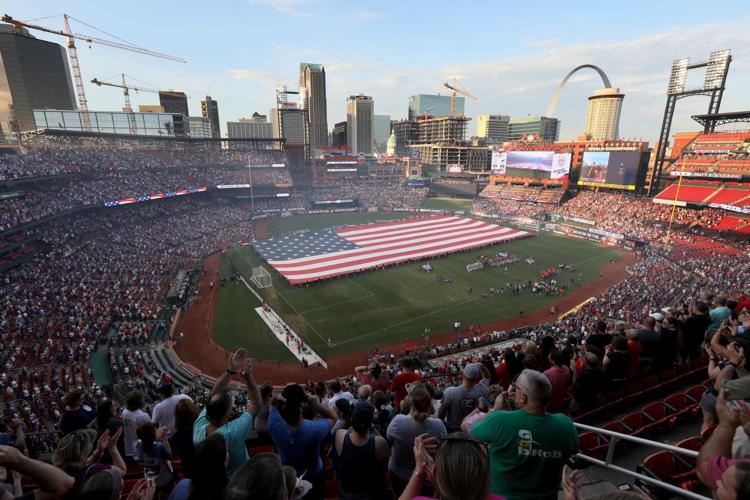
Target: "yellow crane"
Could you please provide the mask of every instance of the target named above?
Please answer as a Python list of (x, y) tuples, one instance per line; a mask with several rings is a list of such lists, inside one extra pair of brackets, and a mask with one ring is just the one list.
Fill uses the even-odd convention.
[(72, 32), (69, 22), (69, 18), (96, 30), (101, 31), (67, 14), (63, 14), (64, 24), (64, 30), (53, 29), (17, 20), (6, 14), (0, 20), (11, 25), (17, 29), (23, 28), (40, 31), (65, 37), (67, 38), (71, 64), (80, 109), (85, 130), (90, 130), (90, 121), (88, 113), (88, 106), (75, 44), (75, 40), (81, 40), (89, 44), (98, 44), (151, 56), (178, 62), (187, 63), (184, 59), (171, 55), (149, 50), (121, 39), (117, 42), (96, 37)]
[(450, 113), (451, 116), (456, 116), (455, 109), (455, 105), (456, 95), (459, 94), (474, 100), (478, 100), (479, 99), (461, 87), (455, 78), (450, 82), (445, 82), (443, 86), (451, 90)]

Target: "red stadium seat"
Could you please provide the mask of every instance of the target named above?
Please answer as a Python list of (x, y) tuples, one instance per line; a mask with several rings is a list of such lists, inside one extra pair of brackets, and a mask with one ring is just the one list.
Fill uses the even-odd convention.
[(326, 500), (333, 500), (339, 498), (339, 481), (336, 479), (330, 479), (326, 480), (325, 487), (325, 496)]
[(671, 413), (676, 415), (681, 416), (691, 411), (690, 405), (691, 406), (687, 396), (684, 394), (678, 393), (670, 396), (665, 399), (664, 403), (668, 408)]
[(706, 389), (703, 385), (697, 385), (689, 388), (685, 393), (685, 395), (689, 401), (695, 404), (699, 403), (702, 397), (702, 396)]
[(622, 420), (628, 431), (625, 433), (631, 435), (636, 436), (640, 435), (645, 427), (650, 423), (648, 417), (643, 413), (639, 411), (631, 413), (623, 417)]

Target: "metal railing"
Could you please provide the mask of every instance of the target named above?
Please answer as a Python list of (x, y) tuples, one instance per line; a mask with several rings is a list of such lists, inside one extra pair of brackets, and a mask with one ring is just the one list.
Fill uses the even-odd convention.
[(621, 433), (578, 423), (574, 424), (579, 431), (592, 432), (607, 437), (609, 441), (605, 461), (580, 453), (576, 454), (578, 459), (624, 474), (639, 480), (653, 485), (683, 497), (701, 500), (712, 500), (709, 498), (681, 488), (653, 477), (613, 464), (616, 445), (621, 440), (695, 458), (699, 457), (697, 451), (686, 449)]

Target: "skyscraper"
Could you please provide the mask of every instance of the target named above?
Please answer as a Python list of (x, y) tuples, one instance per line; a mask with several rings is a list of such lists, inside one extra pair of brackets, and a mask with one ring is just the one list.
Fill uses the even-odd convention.
[(353, 154), (372, 154), (373, 136), (373, 127), (374, 105), (372, 97), (359, 94), (350, 96), (347, 100), (347, 143)]
[[(450, 116), (450, 105), (451, 97), (448, 95), (440, 95), (420, 94), (409, 97), (408, 119), (412, 119), (417, 116), (427, 114), (437, 117), (445, 117)], [(465, 107), (465, 98), (457, 96), (455, 102), (455, 109), (456, 115), (463, 115)]]
[(620, 88), (602, 88), (595, 90), (593, 95), (588, 98), (588, 102), (585, 131), (585, 135), (590, 135), (592, 140), (610, 140), (617, 139), (619, 134), (619, 122), (624, 95), (619, 92)]
[(560, 122), (557, 118), (553, 118), (542, 116), (529, 116), (529, 117), (518, 119), (512, 119), (509, 124), (509, 140), (517, 140), (531, 135), (536, 137), (540, 137), (547, 142), (553, 142), (559, 139)]
[(267, 120), (267, 116), (255, 112), (250, 119), (242, 118), (235, 122), (227, 122), (227, 126), (228, 138), (257, 139), (269, 139), (274, 138), (273, 125)]
[(209, 96), (205, 96), (207, 97), (201, 101), (201, 105), (202, 117), (208, 119), (211, 127), (211, 138), (221, 138), (218, 107), (218, 103)]
[(33, 114), (33, 109), (75, 110), (77, 107), (65, 49), (59, 44), (37, 39), (25, 29), (15, 29), (9, 25), (0, 25), (0, 127), (5, 135), (22, 131), (34, 130), (36, 126)]
[(390, 115), (373, 115), (373, 148), (376, 153), (385, 153), (388, 139), (391, 131), (391, 119)]
[(488, 144), (498, 144), (508, 140), (509, 134), (509, 127), (510, 117), (507, 115), (479, 115), (477, 118), (477, 136), (481, 138), (485, 138)]
[(300, 103), (302, 108), (308, 110), (309, 129), (310, 137), (310, 147), (313, 151), (317, 150), (321, 150), (328, 146), (327, 108), (325, 70), (323, 65), (319, 64), (305, 63), (301, 63), (299, 80), (300, 92), (304, 87), (305, 95), (300, 95)]
[(159, 91), (159, 101), (161, 105), (167, 113), (177, 113), (182, 114), (186, 117), (189, 117), (187, 95), (183, 92), (173, 91)]

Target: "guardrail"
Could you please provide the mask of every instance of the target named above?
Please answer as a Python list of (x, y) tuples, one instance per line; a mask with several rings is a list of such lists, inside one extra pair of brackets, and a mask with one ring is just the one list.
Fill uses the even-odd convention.
[(575, 423), (576, 428), (583, 431), (592, 432), (608, 437), (609, 443), (605, 460), (602, 460), (578, 453), (577, 458), (595, 465), (604, 467), (653, 485), (686, 498), (702, 500), (711, 500), (710, 498), (678, 487), (660, 480), (613, 464), (615, 449), (620, 440), (692, 457), (697, 459), (698, 451), (686, 449), (617, 432), (577, 423)]

